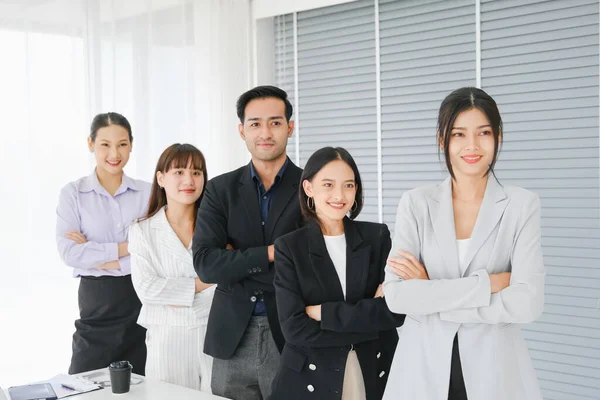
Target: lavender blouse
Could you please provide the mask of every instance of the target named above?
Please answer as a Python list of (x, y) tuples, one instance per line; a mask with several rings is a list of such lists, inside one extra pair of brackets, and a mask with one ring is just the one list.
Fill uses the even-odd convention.
[[(68, 184), (62, 188), (57, 209), (57, 218), (56, 237), (58, 249), (62, 259), (66, 264), (74, 269), (73, 276), (124, 276), (130, 274), (130, 256), (118, 258), (118, 243), (127, 241), (129, 227), (134, 220), (146, 214), (151, 185), (144, 181), (133, 179), (123, 175), (122, 183), (113, 197), (99, 183), (95, 169), (90, 175)], [(73, 230), (81, 232), (87, 238), (87, 243), (79, 244), (65, 237), (66, 233)], [(122, 268), (116, 270), (105, 270), (96, 268), (106, 263), (118, 260)]]

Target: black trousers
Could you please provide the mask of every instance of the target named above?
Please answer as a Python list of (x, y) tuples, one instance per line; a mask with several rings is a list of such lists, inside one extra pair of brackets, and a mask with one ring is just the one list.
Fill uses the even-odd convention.
[(73, 374), (107, 367), (112, 361), (128, 360), (133, 366), (133, 372), (141, 375), (145, 374), (146, 352), (145, 342), (146, 330), (137, 324), (141, 303), (134, 289), (130, 276), (116, 277), (81, 277), (79, 286), (78, 299), (81, 318), (75, 321), (76, 330), (73, 336), (72, 355), (69, 374)]
[(466, 388), (465, 387), (460, 358), (459, 346), (458, 339), (458, 335), (455, 335), (452, 352), (451, 367), (448, 400), (467, 400)]

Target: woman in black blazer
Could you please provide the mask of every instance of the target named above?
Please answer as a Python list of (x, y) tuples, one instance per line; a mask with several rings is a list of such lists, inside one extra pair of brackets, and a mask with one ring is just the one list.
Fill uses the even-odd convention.
[(301, 209), (308, 222), (303, 228), (283, 236), (275, 241), (275, 277), (274, 282), (279, 318), (286, 343), (282, 353), (281, 364), (272, 386), (272, 400), (286, 399), (363, 400), (381, 399), (398, 338), (396, 327), (402, 325), (405, 316), (391, 313), (384, 300), (381, 285), (384, 278), (384, 269), (391, 244), (389, 229), (383, 224), (354, 221), (363, 206), (362, 184), (356, 164), (348, 152), (342, 148), (327, 147), (317, 151), (309, 158), (301, 178), (303, 190), (299, 191)]

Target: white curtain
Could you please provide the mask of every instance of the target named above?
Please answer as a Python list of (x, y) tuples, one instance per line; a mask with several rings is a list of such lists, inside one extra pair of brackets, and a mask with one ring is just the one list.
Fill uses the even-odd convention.
[(190, 142), (206, 154), (209, 176), (214, 176), (246, 163), (250, 158), (237, 132), (236, 97), (250, 87), (251, 68), (249, 0), (64, 0), (1, 0), (0, 5), (0, 167), (0, 260), (2, 267), (0, 281), (0, 387), (49, 378), (54, 374), (67, 372), (70, 359), (73, 322), (77, 317), (77, 280), (71, 278), (71, 269), (60, 262), (55, 245), (55, 210), (60, 188), (68, 182), (90, 173), (94, 162), (86, 147), (89, 123), (96, 113), (111, 111), (122, 112), (132, 123), (134, 139), (133, 153), (126, 174), (150, 181), (157, 158), (165, 147), (176, 142)]

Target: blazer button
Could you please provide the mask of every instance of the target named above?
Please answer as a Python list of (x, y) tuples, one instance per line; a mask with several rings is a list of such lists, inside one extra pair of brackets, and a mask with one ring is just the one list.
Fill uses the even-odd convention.
[(258, 295), (259, 293), (258, 289), (257, 291), (256, 289), (254, 292), (254, 295)]
[(381, 371), (381, 373), (379, 375), (380, 378), (384, 376), (385, 375), (385, 371)]
[(309, 367), (310, 370), (315, 371), (316, 369), (316, 365), (312, 364), (310, 364)]
[(249, 271), (247, 272), (252, 273), (252, 269), (251, 268), (247, 270)]
[(252, 272), (255, 273), (257, 272), (257, 268), (252, 268)]
[(309, 392), (314, 392), (314, 388), (313, 385), (309, 385), (308, 384), (307, 389)]
[(263, 270), (260, 268), (261, 267), (257, 268), (258, 272), (261, 272)]
[(381, 356), (381, 352), (378, 352), (376, 357), (379, 359)]
[(251, 302), (256, 302), (257, 299), (256, 296), (251, 296), (253, 297), (250, 297)]

